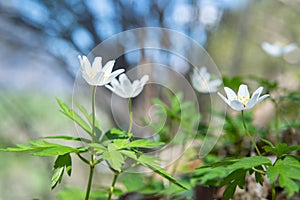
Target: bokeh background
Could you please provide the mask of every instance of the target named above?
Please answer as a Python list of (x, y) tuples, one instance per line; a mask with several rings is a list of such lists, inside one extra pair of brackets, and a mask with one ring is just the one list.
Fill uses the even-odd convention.
[[(120, 32), (136, 28), (147, 27), (159, 27), (172, 29), (190, 37), (203, 46), (215, 62), (222, 74), (226, 77), (255, 75), (273, 80), (281, 80), (280, 84), (293, 90), (299, 91), (300, 63), (300, 54), (298, 50), (284, 56), (273, 57), (264, 52), (260, 45), (264, 42), (278, 42), (286, 44), (292, 43), (300, 44), (300, 0), (175, 0), (171, 1), (163, 0), (146, 1), (128, 0), (56, 0), (52, 1), (44, 0), (0, 0), (0, 147), (6, 147), (18, 143), (23, 143), (30, 139), (35, 139), (42, 136), (54, 134), (72, 134), (74, 127), (72, 123), (59, 113), (55, 98), (58, 97), (70, 104), (73, 85), (80, 66), (76, 56), (80, 54), (87, 54), (96, 46), (103, 41)], [(0, 153), (0, 199), (54, 199), (57, 192), (49, 190), (52, 164), (53, 160), (49, 158), (39, 158), (24, 154)], [(156, 61), (163, 58), (171, 68), (188, 77), (189, 68), (175, 58), (154, 54), (150, 51), (137, 52), (117, 58), (116, 68), (136, 65), (146, 59)], [(84, 189), (86, 173), (83, 165), (76, 165), (74, 171), (75, 175), (72, 179), (65, 178), (67, 183)], [(158, 35), (147, 39), (148, 42), (160, 42)], [(120, 41), (115, 45), (121, 48), (126, 48), (126, 41)], [(184, 45), (177, 41), (178, 45)]]

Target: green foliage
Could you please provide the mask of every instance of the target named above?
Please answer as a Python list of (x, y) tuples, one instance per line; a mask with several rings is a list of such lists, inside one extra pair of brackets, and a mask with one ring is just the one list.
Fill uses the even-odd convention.
[(271, 183), (276, 183), (277, 179), (280, 187), (284, 188), (284, 191), (288, 193), (288, 198), (293, 197), (294, 193), (299, 192), (300, 188), (299, 182), (300, 180), (300, 161), (295, 158), (291, 156), (286, 156), (282, 159), (277, 160), (275, 164), (267, 169), (267, 176), (269, 179)]
[[(77, 113), (72, 109), (70, 108), (64, 103), (58, 99), (57, 100), (57, 101), (61, 109), (60, 111), (66, 116), (73, 121), (78, 125), (86, 132), (90, 135), (92, 135), (92, 131), (91, 128), (87, 122)], [(84, 113), (86, 114), (85, 110)]]
[(173, 177), (166, 172), (165, 169), (161, 168), (158, 163), (158, 159), (154, 157), (148, 155), (137, 153), (130, 151), (126, 150), (122, 150), (121, 153), (132, 159), (138, 163), (152, 170), (156, 173), (165, 178), (176, 185), (184, 189), (186, 189), (190, 186), (186, 185), (184, 185), (178, 181)]
[(267, 140), (263, 140), (265, 139), (261, 140), (268, 144), (262, 148), (268, 153), (273, 153), (275, 154), (277, 158), (282, 158), (280, 157), (284, 156), (289, 153), (298, 150), (300, 150), (300, 145), (293, 146), (289, 146), (285, 143), (279, 143), (275, 146), (270, 142)]
[(122, 155), (120, 151), (118, 151), (118, 147), (113, 143), (109, 143), (111, 144), (108, 144), (107, 150), (103, 152), (103, 159), (109, 161), (111, 167), (115, 170), (119, 172), (121, 172), (121, 168), (125, 161), (125, 159), (123, 155)]
[[(57, 200), (80, 200), (84, 199), (85, 195), (85, 191), (81, 190), (83, 189), (72, 187), (64, 187), (63, 189), (59, 191), (56, 197)], [(107, 190), (103, 191), (96, 190), (98, 191), (91, 191), (90, 199), (92, 200), (105, 199), (107, 195)]]
[(75, 148), (67, 146), (54, 143), (47, 142), (42, 140), (30, 140), (28, 145), (20, 144), (16, 144), (16, 147), (11, 147), (4, 149), (0, 149), (0, 151), (11, 152), (32, 152), (33, 155), (38, 156), (52, 156), (63, 155), (67, 153), (80, 153), (88, 151), (86, 147)]
[(237, 186), (243, 188), (245, 181), (245, 175), (255, 173), (256, 180), (261, 183), (262, 179), (262, 175), (264, 174), (263, 167), (272, 165), (271, 161), (267, 158), (262, 156), (254, 156), (252, 157), (245, 157), (233, 159), (228, 159), (205, 166), (199, 168), (195, 170), (195, 174), (194, 178), (202, 184), (207, 185), (212, 185), (216, 186), (227, 185), (226, 189), (224, 192), (224, 199), (229, 199), (233, 196)]
[(72, 163), (70, 154), (65, 154), (63, 155), (59, 155), (56, 160), (53, 167), (53, 173), (51, 181), (51, 189), (53, 189), (55, 188), (57, 184), (61, 182), (63, 175), (65, 169), (67, 173), (70, 177), (71, 176), (72, 168)]
[[(178, 93), (174, 95), (168, 95), (166, 102), (156, 98), (151, 100), (153, 103), (160, 106), (160, 109), (156, 113), (159, 119), (166, 117), (166, 122), (162, 128), (158, 132), (160, 137), (160, 141), (165, 142), (170, 142), (171, 140), (175, 143), (181, 143), (187, 138), (192, 138), (196, 136), (198, 127), (200, 122), (201, 116), (197, 111), (196, 106), (191, 102), (183, 100), (183, 93)], [(174, 132), (178, 131), (179, 125), (183, 134), (180, 135), (186, 138), (178, 137), (174, 137), (175, 133)], [(149, 126), (155, 131), (160, 126), (155, 123)]]

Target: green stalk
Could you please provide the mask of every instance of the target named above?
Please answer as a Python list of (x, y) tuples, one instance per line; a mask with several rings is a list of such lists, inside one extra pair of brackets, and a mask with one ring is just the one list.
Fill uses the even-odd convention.
[(95, 141), (95, 98), (96, 90), (96, 86), (93, 86), (92, 89), (92, 141), (95, 142), (94, 139)]
[(130, 97), (128, 101), (129, 109), (129, 117), (130, 121), (129, 122), (129, 126), (127, 134), (130, 134), (132, 130), (133, 119), (132, 104), (132, 100)]
[(108, 200), (112, 200), (111, 199), (115, 186), (119, 173), (120, 172), (115, 172), (112, 184), (109, 191)]
[[(94, 153), (92, 150), (91, 155), (91, 159), (89, 163), (90, 169), (88, 182), (86, 191), (85, 200), (87, 200), (89, 199), (90, 191), (91, 189), (93, 176), (95, 164), (94, 161)], [(95, 132), (95, 102), (96, 86), (93, 86), (92, 89), (92, 142), (95, 142), (95, 137), (96, 139)]]
[(94, 160), (94, 156), (92, 155), (91, 155), (90, 170), (89, 176), (88, 183), (86, 191), (85, 200), (88, 200), (89, 198), (91, 188), (93, 176), (94, 170), (94, 162), (93, 164)]
[(275, 200), (276, 198), (275, 184), (276, 183), (272, 183), (272, 200)]
[(261, 154), (253, 138), (249, 132), (246, 125), (244, 117), (244, 111), (242, 110), (241, 112), (242, 116), (242, 120), (243, 124), (246, 134), (249, 138), (254, 146), (258, 155), (260, 156)]

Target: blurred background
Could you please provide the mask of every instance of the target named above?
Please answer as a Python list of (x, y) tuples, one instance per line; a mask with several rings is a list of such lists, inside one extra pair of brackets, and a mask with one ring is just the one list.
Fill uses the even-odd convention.
[[(72, 90), (75, 78), (80, 68), (77, 56), (88, 53), (101, 42), (120, 32), (136, 28), (147, 27), (160, 27), (172, 29), (188, 36), (203, 46), (215, 62), (223, 76), (232, 77), (237, 75), (246, 76), (252, 74), (272, 80), (280, 80), (282, 85), (292, 90), (299, 91), (300, 52), (297, 48), (289, 53), (276, 56), (268, 54), (261, 46), (263, 42), (300, 45), (300, 0), (176, 0), (172, 1), (102, 0), (58, 0), (54, 1), (40, 0), (0, 0), (0, 147), (6, 147), (18, 143), (24, 143), (29, 139), (35, 139), (42, 136), (54, 134), (72, 134), (74, 127), (72, 123), (59, 113), (55, 98), (58, 97), (69, 103), (71, 102)], [(51, 192), (49, 188), (53, 159), (32, 157), (26, 154), (0, 153), (0, 199), (54, 199), (56, 191)], [(122, 56), (117, 60), (116, 68), (136, 65), (146, 59), (155, 60), (163, 59), (158, 55), (147, 51), (143, 53), (139, 52)], [(83, 188), (86, 182), (81, 179), (86, 176), (85, 168), (80, 165), (73, 170), (77, 175), (70, 180), (66, 179), (70, 184)], [(166, 64), (188, 78), (189, 69), (175, 59), (164, 57)], [(160, 42), (160, 38), (156, 36), (147, 39), (151, 42)], [(119, 47), (125, 46), (126, 41), (119, 41)], [(184, 45), (177, 41), (179, 46)]]

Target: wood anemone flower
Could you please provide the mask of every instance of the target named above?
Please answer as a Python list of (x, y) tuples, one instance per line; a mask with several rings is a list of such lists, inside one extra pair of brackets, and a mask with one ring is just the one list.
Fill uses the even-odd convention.
[(83, 77), (87, 82), (89, 84), (93, 86), (101, 86), (105, 85), (109, 83), (117, 76), (125, 71), (124, 69), (119, 69), (113, 72), (112, 71), (115, 61), (115, 60), (108, 61), (104, 66), (103, 68), (102, 65), (102, 58), (97, 56), (94, 60), (92, 66), (86, 56), (78, 56), (80, 62), (82, 75)]
[(210, 93), (217, 92), (218, 88), (222, 83), (223, 82), (219, 79), (212, 80), (211, 78), (211, 74), (208, 72), (206, 67), (199, 68), (201, 69), (194, 68), (193, 72), (190, 77), (191, 77), (191, 81), (193, 86), (195, 89), (196, 90), (201, 93)]
[(132, 84), (126, 75), (127, 74), (122, 74), (119, 76), (119, 80), (115, 79), (112, 80), (110, 84), (112, 85), (106, 85), (106, 87), (114, 93), (123, 98), (133, 98), (140, 94), (142, 91), (144, 86), (149, 79), (149, 77), (148, 75), (144, 75), (140, 80), (135, 80)]
[(263, 92), (263, 87), (259, 87), (252, 95), (250, 99), (250, 96), (249, 91), (247, 85), (242, 84), (239, 86), (238, 93), (237, 95), (232, 89), (231, 89), (227, 87), (224, 87), (225, 93), (226, 91), (227, 98), (222, 95), (222, 94), (218, 92), (218, 95), (233, 109), (237, 111), (241, 111), (250, 109), (254, 107), (254, 106), (262, 101), (266, 98), (269, 97), (269, 94), (264, 95), (260, 97), (262, 90)]

